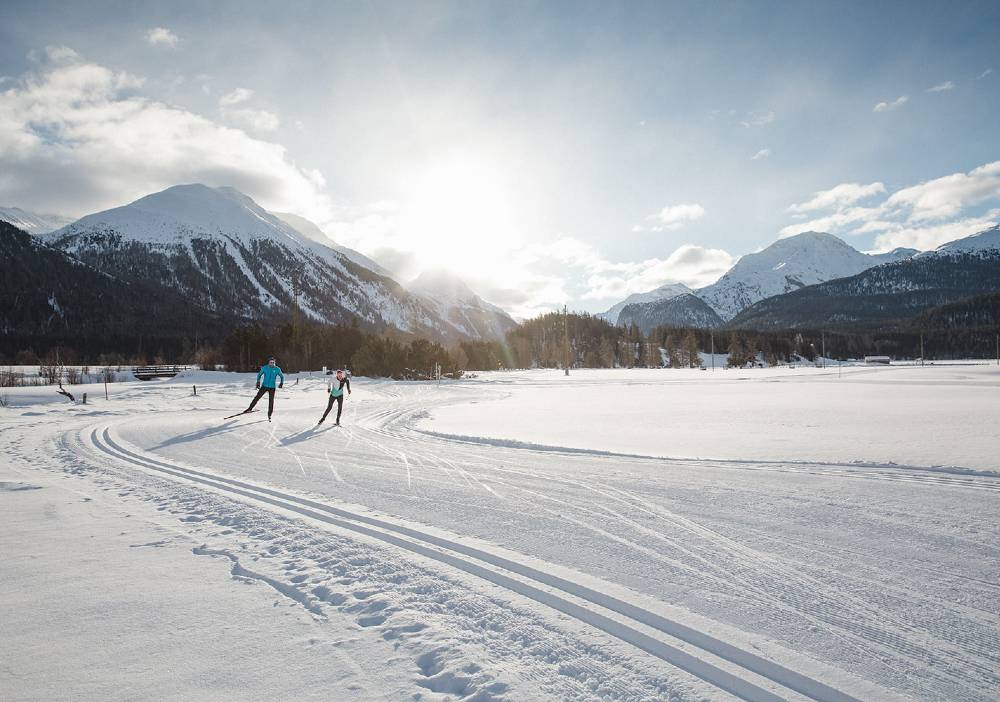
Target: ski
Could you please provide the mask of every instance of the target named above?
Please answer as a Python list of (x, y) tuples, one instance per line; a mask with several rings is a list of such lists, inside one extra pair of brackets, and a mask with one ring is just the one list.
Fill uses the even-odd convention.
[(235, 414), (224, 418), (223, 421), (237, 417), (242, 415), (252, 413), (260, 411), (256, 409), (247, 411), (240, 412)]

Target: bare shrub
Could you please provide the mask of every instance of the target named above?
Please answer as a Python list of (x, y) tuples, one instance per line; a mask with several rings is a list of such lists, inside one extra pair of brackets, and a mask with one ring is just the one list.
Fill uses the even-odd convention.
[(80, 370), (75, 367), (72, 366), (65, 368), (64, 377), (67, 384), (74, 385), (80, 384), (82, 381), (82, 376)]
[(101, 380), (105, 383), (111, 383), (116, 382), (117, 379), (116, 372), (113, 368), (109, 367), (103, 367), (100, 372), (100, 376)]

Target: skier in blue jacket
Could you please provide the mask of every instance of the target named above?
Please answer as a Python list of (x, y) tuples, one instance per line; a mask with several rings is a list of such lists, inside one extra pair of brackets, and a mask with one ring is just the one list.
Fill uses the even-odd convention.
[(250, 413), (266, 392), (268, 395), (268, 421), (271, 421), (271, 416), (273, 412), (276, 387), (276, 380), (278, 383), (276, 388), (283, 388), (284, 376), (281, 370), (276, 364), (275, 358), (270, 356), (266, 365), (262, 366), (257, 376), (256, 382), (257, 394), (247, 409), (244, 413)]

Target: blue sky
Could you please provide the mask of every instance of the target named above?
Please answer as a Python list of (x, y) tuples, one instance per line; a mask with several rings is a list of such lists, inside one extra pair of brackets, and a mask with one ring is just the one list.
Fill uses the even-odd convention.
[(233, 184), (273, 209), (305, 214), (340, 242), (380, 256), (407, 277), (431, 265), (456, 269), (489, 298), (522, 315), (565, 303), (579, 309), (602, 310), (626, 294), (677, 279), (694, 286), (711, 282), (737, 257), (814, 223), (863, 250), (904, 245), (928, 248), (997, 220), (1000, 203), (1000, 64), (1000, 3), (639, 2), (617, 3), (206, 3), (3, 3), (0, 36), (0, 152), (7, 174), (0, 174), (0, 204), (75, 215), (113, 206), (178, 182)]

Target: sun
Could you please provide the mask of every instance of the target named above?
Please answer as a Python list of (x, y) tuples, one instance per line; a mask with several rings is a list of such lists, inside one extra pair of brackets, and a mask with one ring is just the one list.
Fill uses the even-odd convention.
[(496, 259), (484, 256), (485, 252), (495, 253), (509, 248), (516, 234), (510, 197), (510, 175), (501, 161), (472, 153), (456, 153), (431, 162), (412, 184), (412, 190), (401, 212), (400, 232), (423, 267), (443, 267), (459, 272), (477, 272), (495, 267)]

